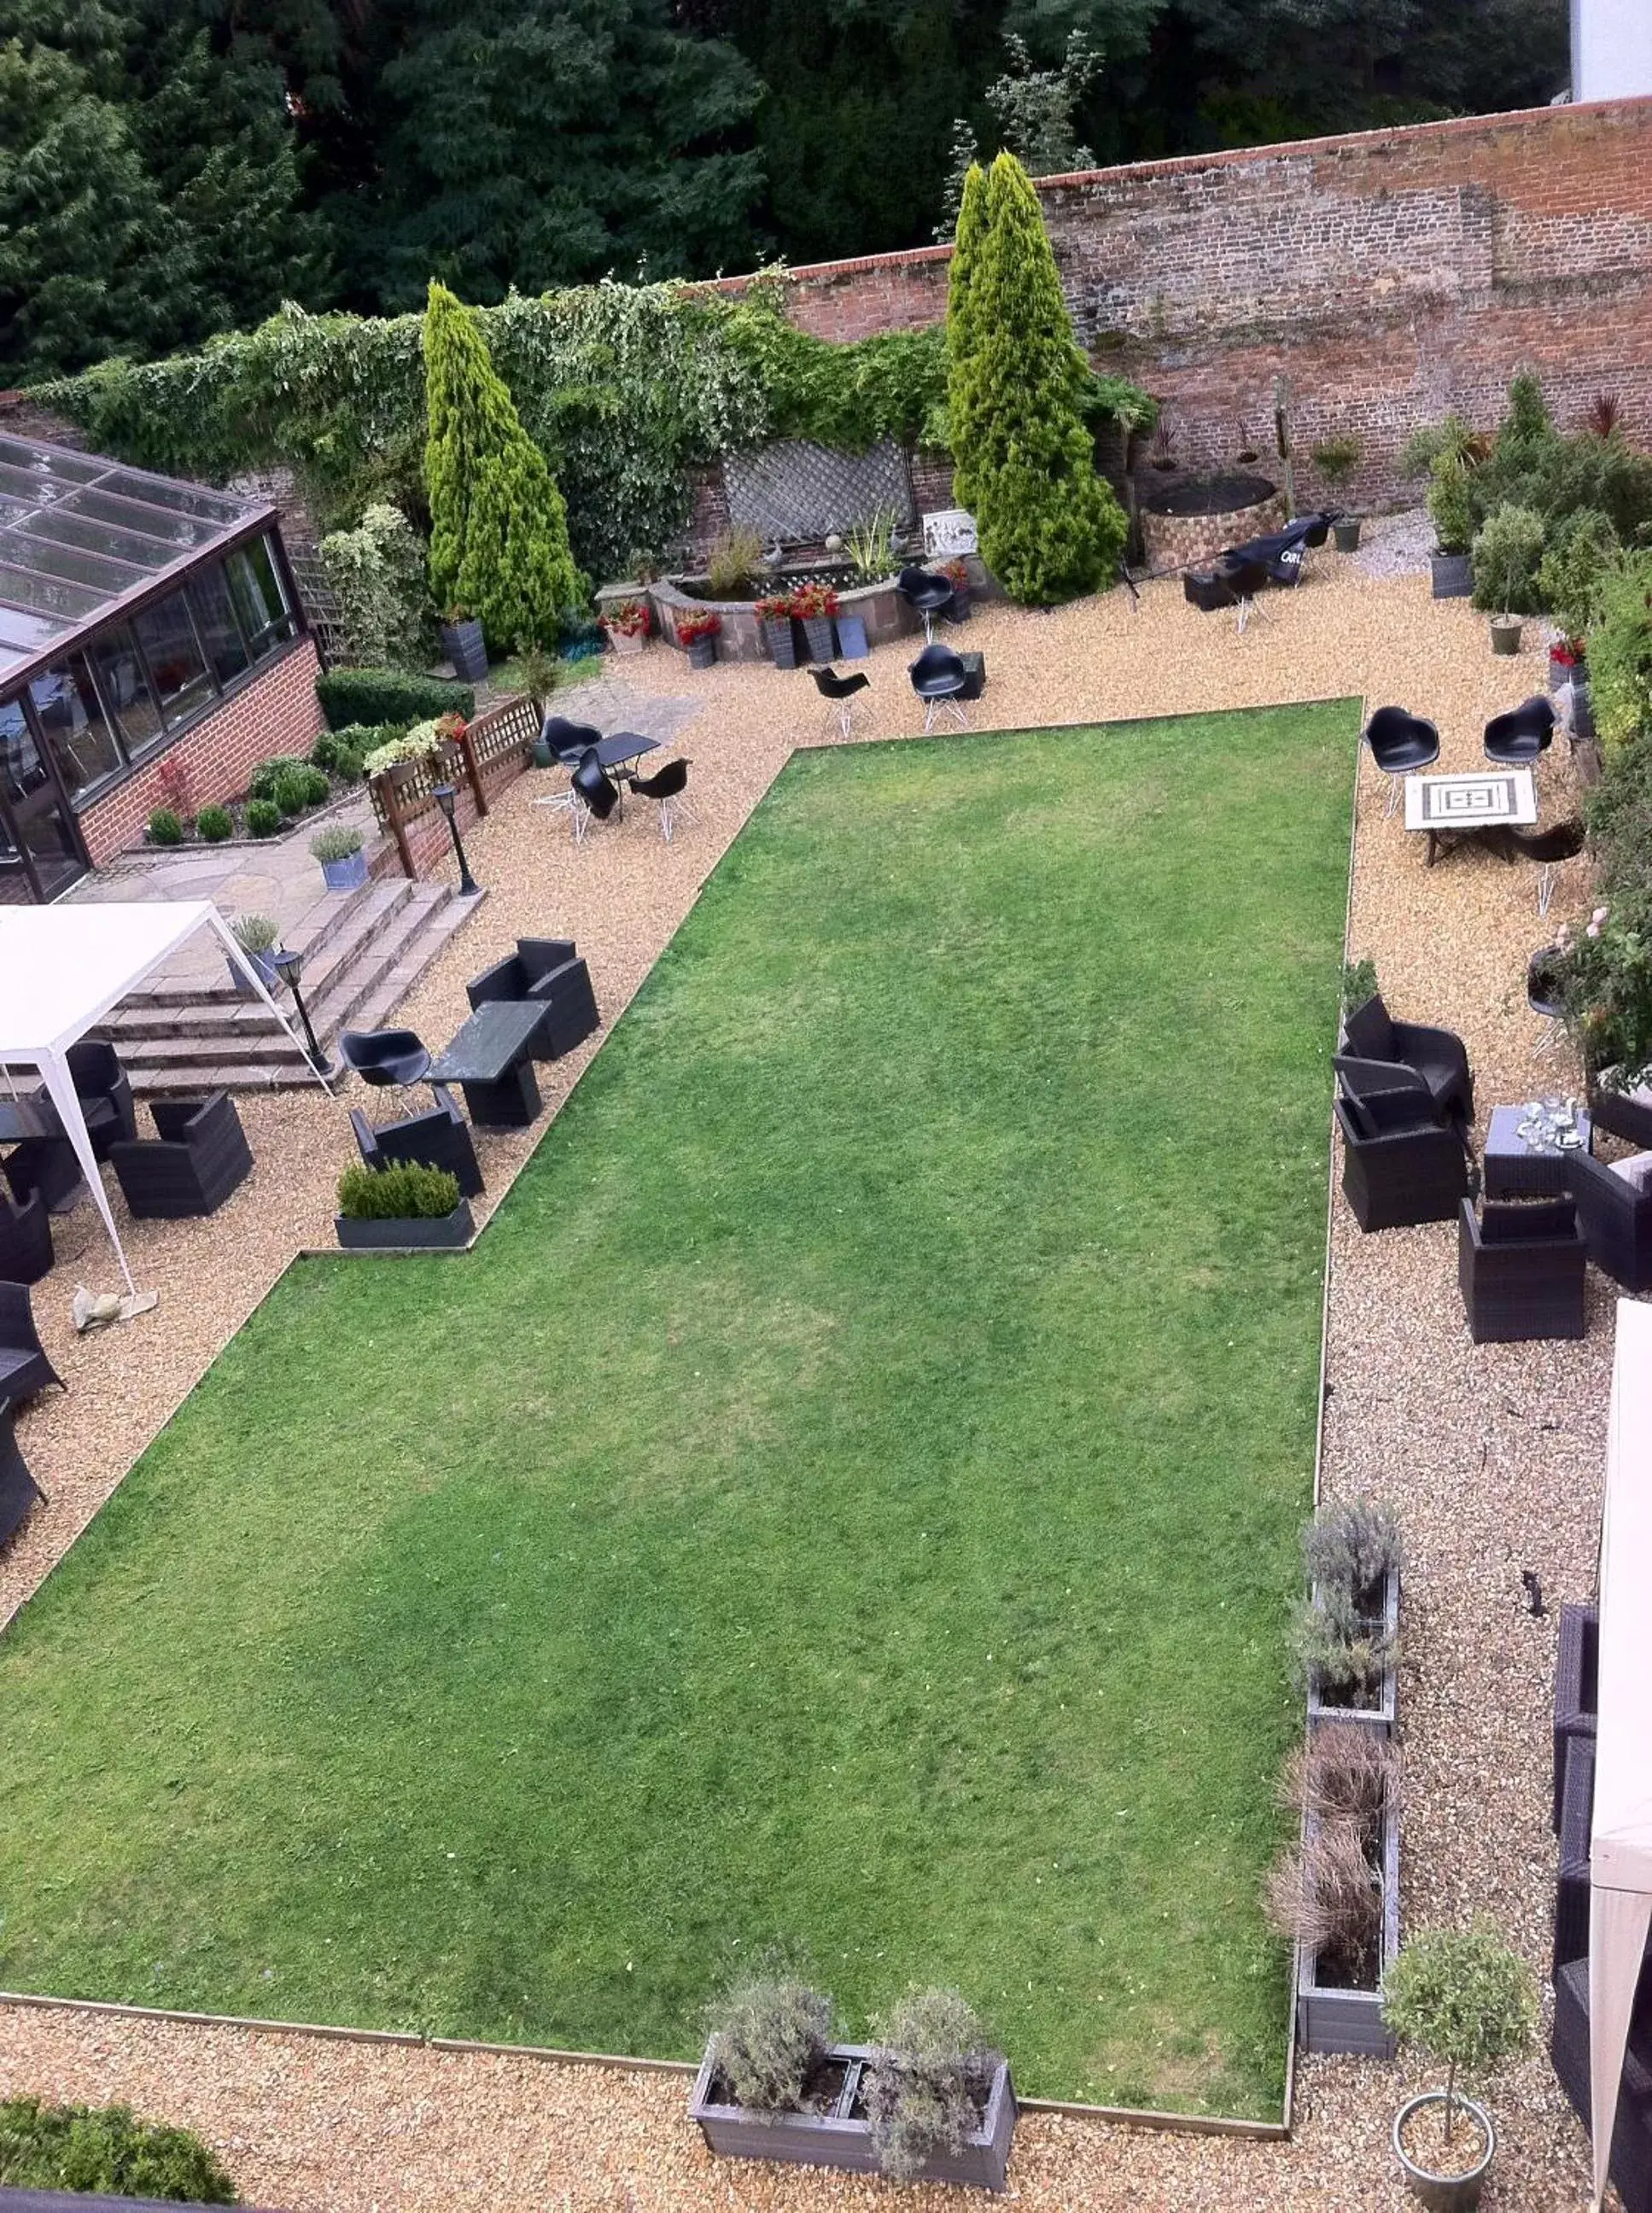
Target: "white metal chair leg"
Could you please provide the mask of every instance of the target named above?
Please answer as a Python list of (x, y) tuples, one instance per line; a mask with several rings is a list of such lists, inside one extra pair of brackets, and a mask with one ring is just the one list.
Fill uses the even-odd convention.
[(1546, 918), (1553, 892), (1556, 871), (1552, 865), (1545, 865), (1539, 869), (1537, 880), (1537, 900), (1539, 918)]
[(575, 843), (582, 844), (588, 828), (593, 818), (590, 808), (576, 793), (570, 792), (569, 796), (569, 808)]
[(1397, 811), (1402, 793), (1402, 777), (1398, 775), (1391, 775), (1389, 779), (1390, 789), (1386, 812), (1387, 815), (1391, 816)]

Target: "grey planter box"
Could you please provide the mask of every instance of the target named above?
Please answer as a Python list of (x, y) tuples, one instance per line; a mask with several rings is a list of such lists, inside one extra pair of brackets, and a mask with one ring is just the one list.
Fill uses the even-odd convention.
[(1430, 554), (1431, 595), (1436, 599), (1471, 597), (1473, 588), (1472, 558), (1468, 553), (1454, 554), (1436, 551)]
[[(1351, 1722), (1373, 1726), (1385, 1736), (1391, 1734), (1395, 1724), (1397, 1704), (1397, 1669), (1392, 1665), (1384, 1670), (1375, 1699), (1368, 1696), (1361, 1704), (1338, 1704), (1333, 1694), (1327, 1694), (1317, 1670), (1310, 1671), (1308, 1708), (1309, 1726), (1320, 1722)], [(1385, 1581), (1383, 1612), (1384, 1627), (1391, 1643), (1397, 1635), (1399, 1600), (1399, 1576), (1393, 1572)]]
[(765, 620), (759, 625), (771, 659), (777, 668), (795, 670), (799, 664), (792, 621), (788, 619), (783, 620)]
[(363, 887), (369, 881), (369, 863), (366, 850), (363, 848), (338, 860), (324, 861), (320, 863), (328, 893), (341, 893)]
[(458, 1249), (468, 1244), (473, 1234), (473, 1224), (467, 1200), (462, 1198), (456, 1208), (444, 1217), (362, 1219), (335, 1216), (335, 1224), (339, 1245), (345, 1249), (411, 1251)]
[(869, 657), (869, 647), (865, 619), (860, 614), (844, 614), (840, 613), (836, 620), (839, 653), (844, 660), (861, 660)]
[[(1393, 2058), (1396, 2041), (1381, 2018), (1380, 1989), (1362, 1990), (1319, 1984), (1317, 1953), (1307, 1945), (1298, 1945), (1296, 1975), (1296, 2031), (1299, 2045), (1308, 2051)], [(1379, 1983), (1399, 1953), (1399, 1875), (1400, 1818), (1397, 1807), (1391, 1802), (1385, 1809), (1382, 1828), (1381, 1862), (1382, 1887)], [(1310, 1816), (1306, 1832), (1311, 1836), (1314, 1825)]]
[[(702, 2064), (691, 2098), (689, 2111), (713, 2155), (832, 2167), (867, 2174), (879, 2171), (869, 2122), (851, 2116), (863, 2069), (873, 2056), (872, 2047), (844, 2045), (831, 2046), (830, 2058), (845, 2066), (843, 2085), (833, 2111), (828, 2113), (759, 2114), (717, 2100), (710, 2056)], [(1007, 2064), (995, 2076), (981, 2126), (960, 2153), (940, 2155), (924, 2165), (920, 2179), (999, 2192), (1005, 2188), (1007, 2166), (1018, 2108)]]
[(835, 657), (835, 642), (833, 619), (831, 616), (805, 617), (802, 621), (810, 662), (819, 664), (830, 664)]
[(441, 640), (443, 655), (452, 662), (457, 679), (472, 683), (485, 680), (488, 672), (488, 663), (481, 621), (473, 619), (455, 624), (441, 625)]

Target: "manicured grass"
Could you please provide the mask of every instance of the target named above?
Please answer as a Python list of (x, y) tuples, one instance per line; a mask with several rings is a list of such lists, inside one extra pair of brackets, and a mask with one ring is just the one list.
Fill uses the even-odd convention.
[(1271, 1779), (1296, 1722), (1283, 1645), (1310, 1485), (1333, 1029), (1356, 708), (1344, 703), (1172, 722), (804, 753), (778, 781), (472, 1257), (300, 1266), (241, 1334), (8, 1637), (0, 1655), (0, 1978), (12, 1988), (667, 2055), (695, 2051), (699, 2006), (728, 1966), (775, 1940), (802, 1949), (857, 2029), (911, 1978), (955, 1981), (989, 2014), (1027, 2092), (1268, 2113), (1282, 2088), (1287, 1987), (1257, 1896), (1280, 1826)]

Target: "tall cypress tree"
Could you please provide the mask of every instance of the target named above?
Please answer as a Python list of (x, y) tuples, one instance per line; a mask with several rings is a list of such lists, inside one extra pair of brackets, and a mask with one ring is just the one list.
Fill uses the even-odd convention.
[(1025, 604), (1048, 604), (1081, 595), (1112, 580), (1125, 545), (1127, 522), (1108, 485), (1094, 470), (1093, 441), (1080, 411), (1088, 366), (1076, 343), (1040, 210), (1026, 173), (1013, 155), (997, 155), (986, 186), (984, 232), (972, 249), (961, 297), (964, 349), (959, 371), (959, 416), (952, 427), (954, 457), (975, 515), (983, 559), (1012, 597)]
[(423, 333), (428, 423), (424, 474), (431, 518), (430, 562), (432, 591), (440, 607), (457, 606), (481, 620), (490, 642), (502, 649), (555, 639), (562, 616), (582, 607), (588, 592), (570, 550), (565, 506), (542, 453), (523, 430), (509, 392), (496, 371), (475, 317), (442, 284), (431, 282)]
[(979, 163), (972, 164), (966, 175), (956, 222), (953, 257), (949, 267), (946, 330), (948, 427), (955, 461), (954, 493), (962, 506), (972, 507), (974, 497), (969, 464), (980, 448), (980, 433), (975, 413), (975, 397), (979, 383), (973, 369), (981, 338), (976, 287), (981, 249), (987, 227), (987, 177)]

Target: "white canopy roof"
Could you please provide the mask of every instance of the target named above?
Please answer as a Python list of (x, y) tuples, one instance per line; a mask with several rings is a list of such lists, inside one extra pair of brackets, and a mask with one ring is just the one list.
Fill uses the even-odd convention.
[(1599, 1581), (1599, 1667), (1597, 1733), (1591, 1850), (1590, 1984), (1591, 2094), (1595, 2208), (1603, 2202), (1630, 2020), (1652, 1915), (1652, 1306), (1618, 1300)]
[(213, 929), (233, 961), (296, 1044), (298, 1039), (241, 947), (210, 901), (65, 905), (0, 909), (0, 1066), (39, 1069), (116, 1251), (128, 1289), (135, 1289), (64, 1057), (72, 1045), (202, 927)]

